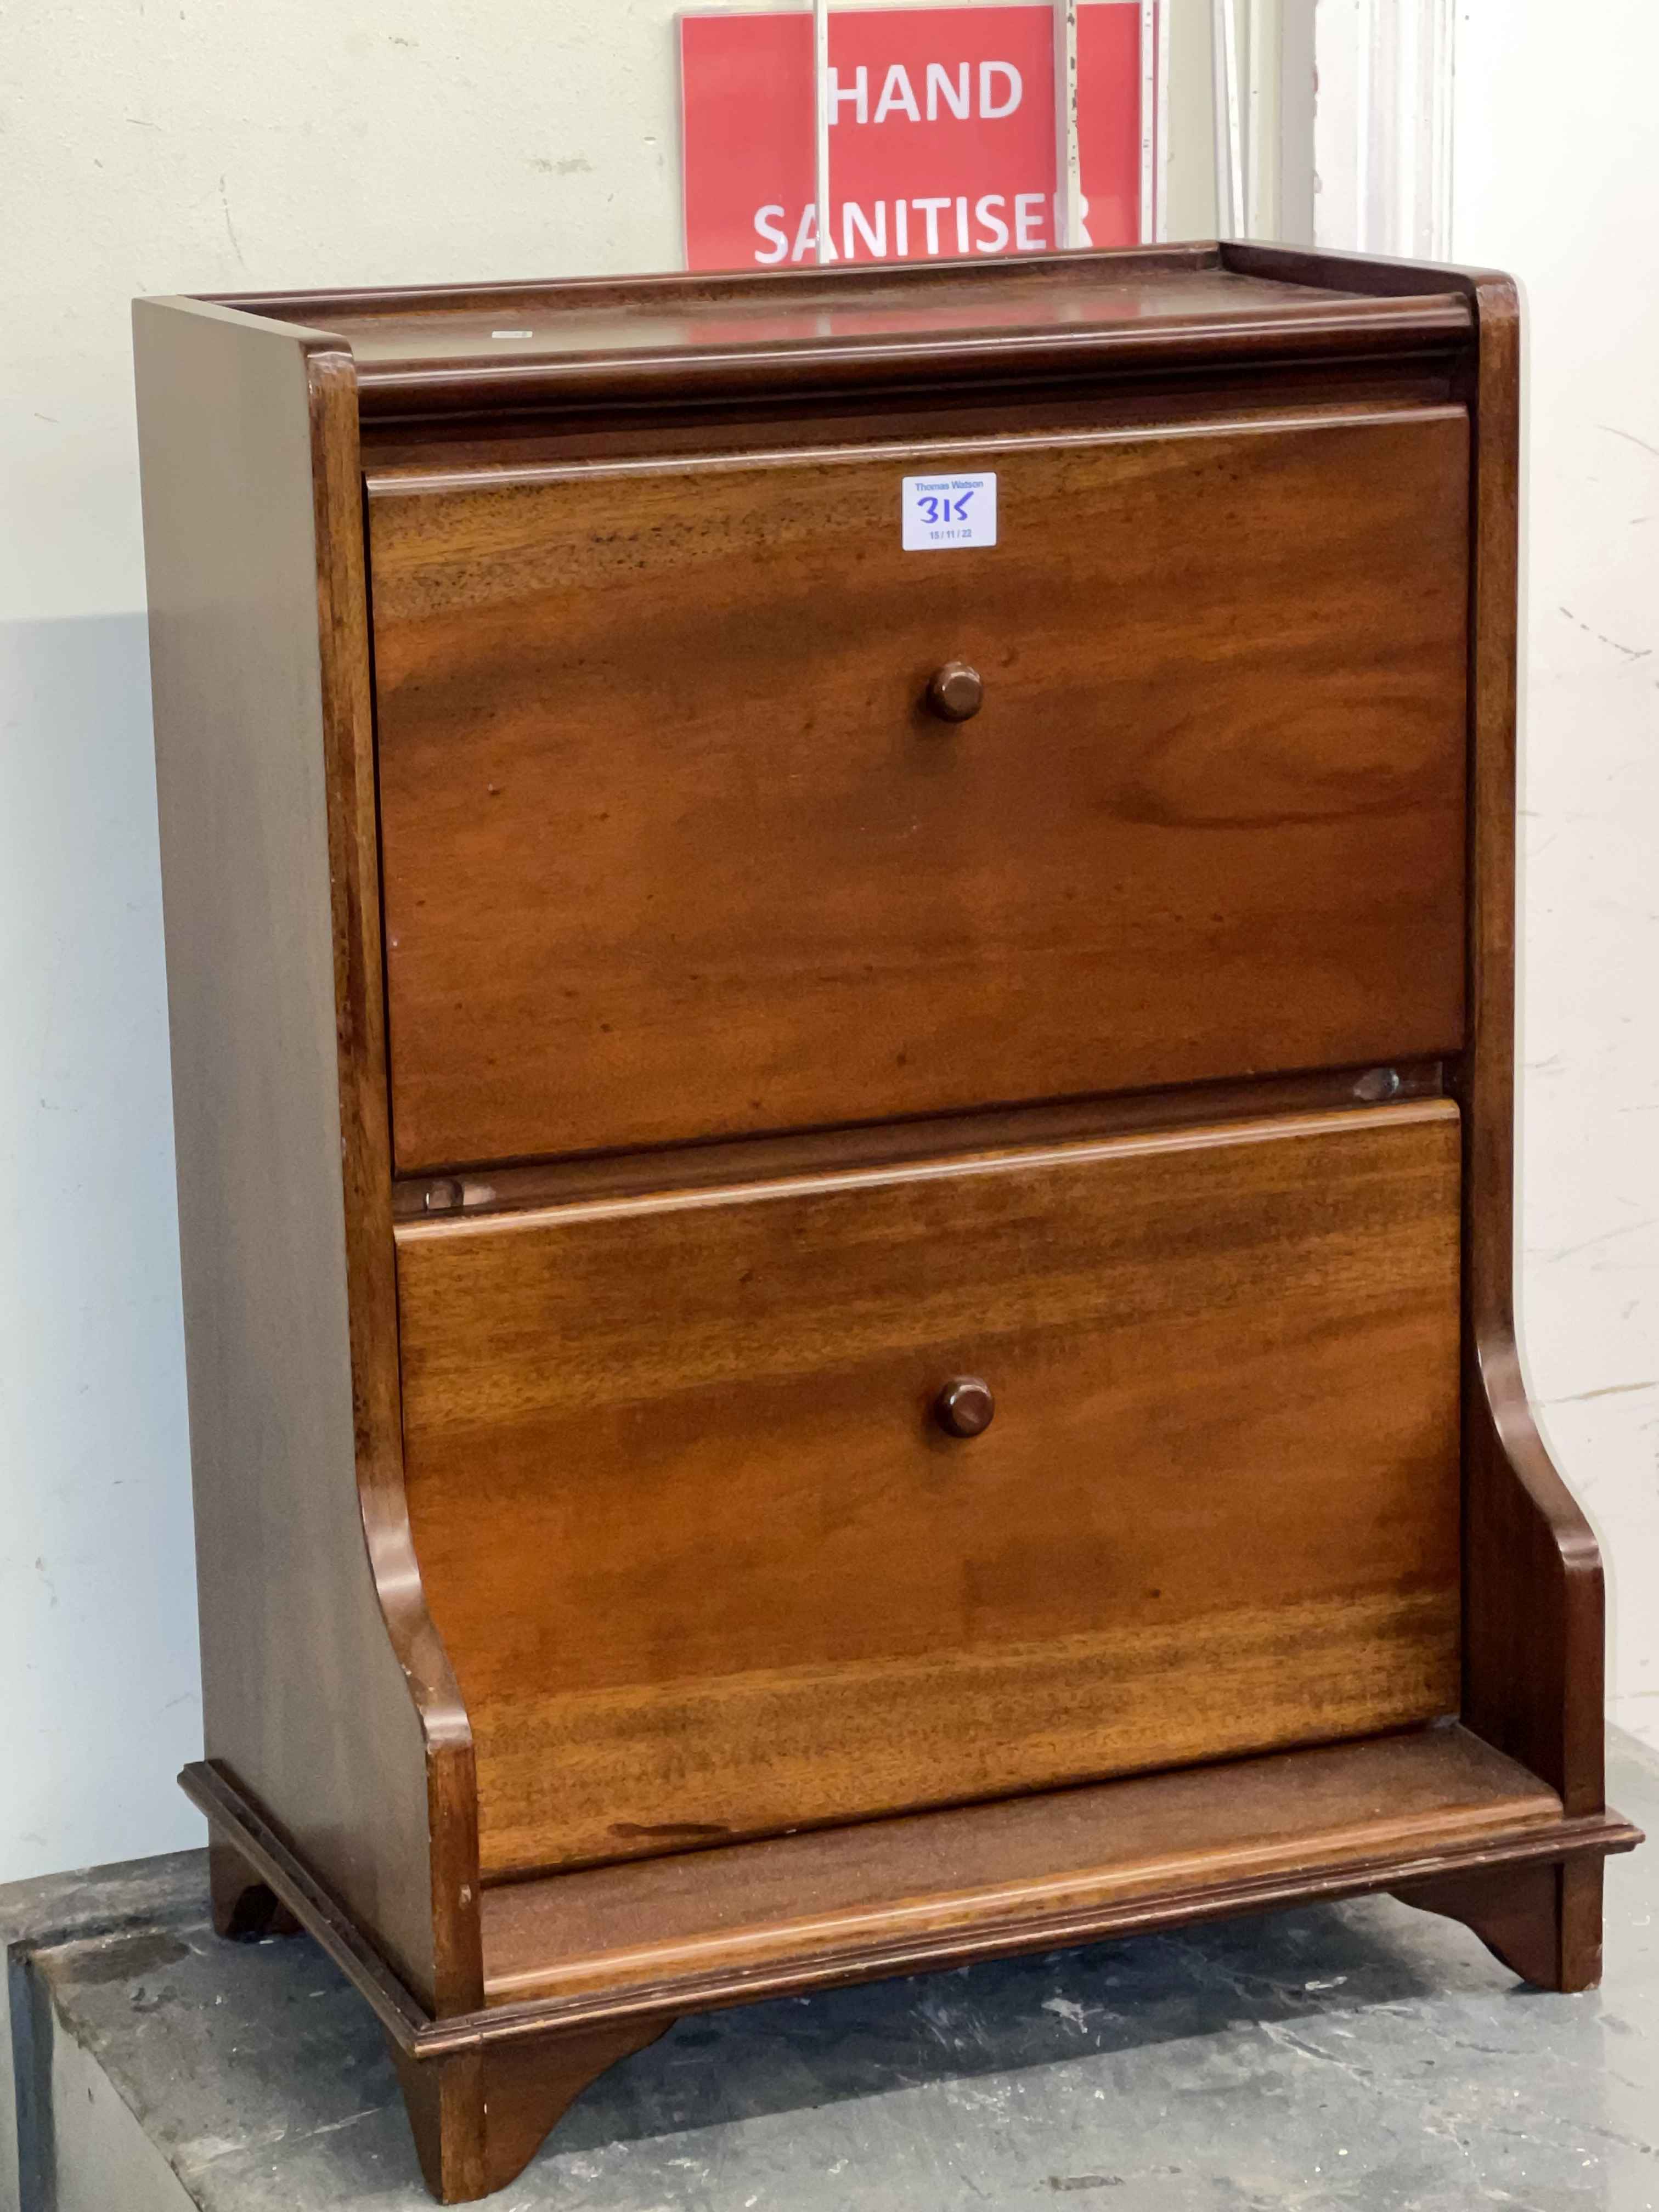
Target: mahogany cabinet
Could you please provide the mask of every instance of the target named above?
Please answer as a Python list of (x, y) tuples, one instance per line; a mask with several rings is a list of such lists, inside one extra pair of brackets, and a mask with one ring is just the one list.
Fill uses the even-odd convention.
[(1638, 1838), (1603, 1802), (1601, 1570), (1528, 1413), (1511, 1313), (1517, 314), (1502, 277), (1232, 245), (877, 270), (138, 303), (137, 333), (205, 1683), (206, 1759), (184, 1778), (212, 1825), (216, 1911), (227, 1933), (303, 1923), (361, 1986), (389, 2033), (430, 2185), (451, 2203), (504, 2185), (594, 2074), (697, 2008), (1295, 1900), (1385, 1889), (1467, 1921), (1522, 1975), (1565, 1990), (1596, 1978), (1602, 1859)]

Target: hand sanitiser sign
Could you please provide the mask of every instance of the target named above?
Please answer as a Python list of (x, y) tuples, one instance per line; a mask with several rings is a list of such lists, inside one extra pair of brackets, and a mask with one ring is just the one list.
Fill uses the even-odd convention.
[[(828, 82), (830, 259), (866, 261), (1004, 255), (1053, 249), (1058, 241), (1053, 9), (1043, 0), (1019, 5), (851, 8), (831, 12)], [(694, 270), (765, 268), (816, 262), (818, 253), (811, 15), (796, 10), (686, 13), (680, 19), (686, 265)], [(1083, 0), (1078, 15), (1079, 149), (1085, 243), (1131, 245), (1141, 237), (1142, 8), (1131, 0)]]

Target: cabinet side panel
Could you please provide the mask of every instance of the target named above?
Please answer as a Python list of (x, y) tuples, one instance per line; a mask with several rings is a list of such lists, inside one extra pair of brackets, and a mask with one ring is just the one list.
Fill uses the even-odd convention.
[(258, 1802), (424, 2002), (434, 2002), (435, 1966), (427, 1756), (417, 1696), (391, 1642), (366, 1542), (358, 1466), (377, 1393), (353, 1365), (329, 830), (327, 696), (330, 609), (313, 501), (312, 339), (225, 313), (141, 301), (135, 325), (208, 1756)]
[(1468, 1104), (1466, 1258), (1466, 1721), (1551, 1784), (1572, 1815), (1596, 1812), (1604, 1802), (1605, 1588), (1598, 1547), (1585, 1517), (1552, 1462), (1533, 1417), (1517, 1341), (1514, 1304), (1516, 980), (1516, 629), (1519, 574), (1520, 307), (1513, 285), (1492, 276), (1475, 283), (1480, 353), (1474, 410), (1476, 428), (1471, 678), (1472, 784), (1470, 1050), (1460, 1083)]

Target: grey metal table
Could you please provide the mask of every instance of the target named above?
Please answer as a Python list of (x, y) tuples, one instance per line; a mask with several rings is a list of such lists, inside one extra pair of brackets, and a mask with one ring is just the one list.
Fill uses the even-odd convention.
[[(501, 2212), (1270, 2212), (1343, 2208), (1435, 2212), (1489, 2205), (1538, 2212), (1654, 2212), (1659, 2189), (1659, 1846), (1610, 1863), (1607, 1984), (1596, 1996), (1563, 1998), (1522, 1988), (1461, 1929), (1377, 1899), (901, 1980), (688, 2021), (594, 2085), (524, 2178), (494, 2201)], [(428, 2204), (379, 2033), (366, 2008), (307, 1940), (225, 1945), (208, 1928), (201, 1853), (0, 1890), (18, 2106), (11, 2113), (0, 2073), (0, 2208), (14, 2212), (302, 2212), (310, 2206), (412, 2212)], [(1659, 1757), (1616, 1738), (1608, 1795), (1631, 1818), (1659, 1832)]]

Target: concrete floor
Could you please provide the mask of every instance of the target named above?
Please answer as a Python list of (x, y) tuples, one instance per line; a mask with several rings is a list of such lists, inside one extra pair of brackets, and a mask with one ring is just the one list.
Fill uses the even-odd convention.
[[(1659, 1846), (1610, 1863), (1606, 1985), (1597, 1996), (1562, 1998), (1522, 1988), (1462, 1929), (1379, 1899), (902, 1980), (686, 2021), (591, 2088), (529, 2173), (493, 2202), (507, 2212), (1058, 2212), (1059, 2202), (1112, 2212), (1457, 2212), (1487, 2204), (1523, 2212), (1655, 2212), (1659, 2190)], [(310, 2206), (415, 2212), (426, 2198), (378, 2033), (367, 2009), (308, 1941), (234, 1948), (215, 1940), (204, 1921), (204, 1860), (191, 1855), (0, 1893), (0, 1942), (8, 1947), (25, 2177), (20, 2197), (0, 2171), (4, 2212), (296, 2212)], [(1659, 1757), (1618, 1738), (1608, 1794), (1623, 1812), (1659, 1833)], [(0, 2168), (9, 2122), (0, 2093)]]

